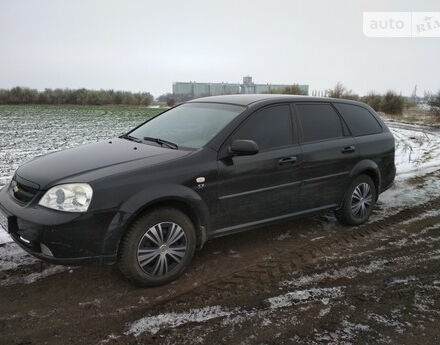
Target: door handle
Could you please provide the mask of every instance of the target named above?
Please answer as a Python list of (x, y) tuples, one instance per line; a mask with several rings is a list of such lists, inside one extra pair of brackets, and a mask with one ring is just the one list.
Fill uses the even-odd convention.
[(282, 165), (293, 164), (297, 162), (297, 157), (293, 156), (294, 157), (286, 157), (279, 159), (278, 163), (280, 164), (278, 165)]
[(344, 147), (341, 151), (343, 153), (351, 153), (355, 152), (355, 146), (346, 146), (348, 147)]

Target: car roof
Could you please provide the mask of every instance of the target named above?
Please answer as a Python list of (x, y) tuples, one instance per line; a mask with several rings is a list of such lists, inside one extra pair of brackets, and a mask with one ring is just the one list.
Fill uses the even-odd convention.
[(235, 94), (233, 95), (229, 95), (211, 96), (199, 98), (190, 101), (187, 103), (202, 103), (223, 103), (240, 105), (244, 106), (248, 106), (254, 103), (265, 101), (306, 101), (311, 102), (315, 101), (324, 102), (334, 102), (347, 103), (365, 106), (364, 103), (355, 101), (337, 98), (319, 97), (315, 97), (299, 95), (273, 94)]

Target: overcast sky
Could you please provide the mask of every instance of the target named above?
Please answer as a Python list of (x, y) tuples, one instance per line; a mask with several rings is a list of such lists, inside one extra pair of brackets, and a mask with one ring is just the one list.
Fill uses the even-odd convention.
[(440, 90), (440, 38), (368, 38), (363, 35), (362, 11), (440, 11), (439, 0), (367, 0), (308, 1), (298, 0), (223, 0), (219, 1), (201, 0), (134, 1), (130, 0), (74, 0), (68, 1), (0, 0), (0, 88), (8, 88), (18, 85), (41, 89), (60, 87), (149, 91), (156, 96), (171, 91), (173, 81), (240, 82), (243, 75), (252, 75), (256, 83), (304, 83), (310, 85), (310, 90), (330, 88), (339, 80), (359, 94), (374, 90), (382, 92), (390, 88), (409, 96), (417, 83), (420, 96), (424, 90)]

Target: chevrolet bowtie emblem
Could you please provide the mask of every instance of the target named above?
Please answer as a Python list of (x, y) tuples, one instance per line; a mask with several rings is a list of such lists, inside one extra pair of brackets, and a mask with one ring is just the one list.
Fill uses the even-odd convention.
[(13, 189), (14, 193), (17, 193), (19, 190), (18, 186), (16, 185), (14, 185)]

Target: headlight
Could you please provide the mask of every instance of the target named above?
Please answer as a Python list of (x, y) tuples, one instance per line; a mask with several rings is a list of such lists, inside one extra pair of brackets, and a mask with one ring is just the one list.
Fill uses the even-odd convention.
[(62, 211), (71, 212), (86, 212), (92, 199), (93, 191), (90, 185), (85, 183), (75, 183), (71, 184), (64, 184), (53, 187), (46, 192), (39, 202), (39, 205), (49, 208)]

